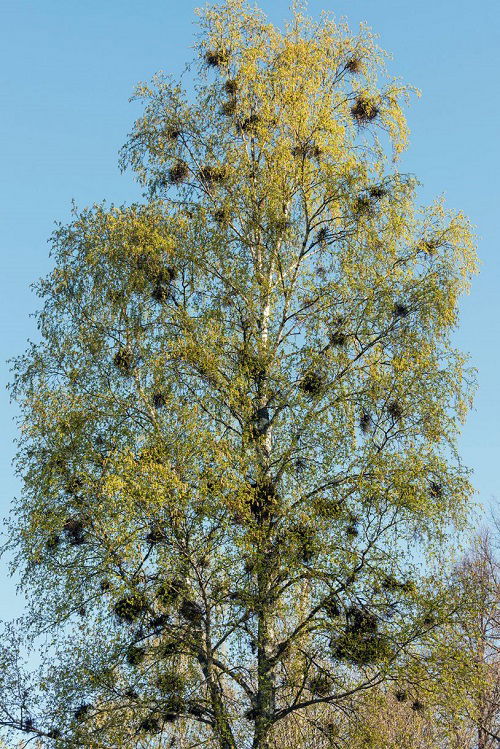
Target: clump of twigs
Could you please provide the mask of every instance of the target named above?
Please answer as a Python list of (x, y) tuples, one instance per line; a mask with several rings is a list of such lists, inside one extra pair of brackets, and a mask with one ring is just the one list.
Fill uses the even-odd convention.
[(438, 240), (434, 238), (429, 238), (427, 239), (422, 239), (418, 244), (417, 249), (427, 254), (432, 256), (436, 251), (439, 248), (440, 244)]
[(360, 59), (354, 56), (347, 61), (345, 66), (346, 70), (354, 74), (361, 72), (362, 66)]
[(146, 649), (142, 647), (132, 645), (127, 649), (126, 656), (126, 660), (129, 665), (135, 667), (139, 666), (144, 660), (146, 655)]
[(300, 389), (307, 395), (311, 397), (318, 397), (323, 392), (325, 384), (322, 374), (316, 371), (310, 371), (305, 374), (299, 384)]
[(397, 400), (388, 403), (387, 410), (390, 415), (395, 421), (399, 421), (402, 417), (403, 414), (401, 406)]
[(333, 619), (339, 617), (341, 613), (341, 609), (335, 596), (330, 594), (323, 603), (322, 607), (328, 617)]
[(67, 519), (63, 529), (70, 544), (76, 546), (84, 544), (86, 540), (85, 533), (85, 525), (81, 518), (75, 517)]
[(390, 575), (386, 575), (382, 582), (382, 588), (388, 591), (392, 592), (401, 589), (401, 584), (394, 576)]
[(345, 346), (347, 342), (347, 336), (342, 330), (336, 330), (338, 331), (331, 332), (329, 336), (329, 340), (331, 345), (339, 348)]
[(329, 237), (329, 231), (327, 227), (323, 225), (318, 231), (316, 235), (316, 242), (320, 244), (322, 244), (326, 243)]
[(146, 537), (146, 541), (152, 545), (155, 545), (160, 543), (164, 543), (167, 539), (166, 533), (165, 533), (164, 529), (157, 525), (153, 525), (150, 530)]
[(124, 375), (128, 376), (132, 373), (134, 362), (134, 356), (130, 346), (126, 346), (121, 348), (116, 352), (114, 357), (113, 362), (117, 369)]
[(233, 96), (237, 95), (238, 89), (238, 84), (237, 80), (233, 79), (229, 79), (225, 81), (223, 85), (224, 89), (228, 95)]
[(92, 705), (88, 703), (83, 703), (75, 710), (74, 715), (75, 719), (78, 720), (83, 720), (88, 714), (92, 707)]
[(114, 607), (114, 612), (118, 619), (128, 623), (132, 623), (138, 619), (143, 614), (148, 610), (148, 603), (146, 597), (143, 593), (137, 592), (138, 593), (133, 593), (118, 600)]
[(194, 624), (200, 624), (202, 620), (203, 616), (203, 612), (201, 607), (195, 602), (190, 599), (185, 598), (182, 603), (179, 609), (179, 612), (183, 618), (190, 622)]
[(398, 702), (403, 703), (407, 701), (408, 697), (407, 692), (404, 690), (397, 690), (394, 694), (395, 698)]
[(293, 530), (298, 542), (300, 556), (304, 564), (309, 564), (313, 559), (317, 552), (314, 533), (312, 529), (306, 525), (298, 524)]
[(156, 685), (159, 690), (164, 693), (180, 693), (184, 688), (184, 680), (181, 674), (171, 668), (159, 674), (156, 680)]
[(46, 546), (49, 551), (53, 551), (59, 546), (61, 539), (59, 535), (57, 534), (52, 534), (47, 538), (46, 542)]
[(160, 722), (158, 718), (154, 716), (148, 716), (142, 720), (139, 725), (139, 730), (146, 733), (158, 734), (162, 730)]
[(332, 685), (329, 677), (326, 674), (320, 673), (312, 677), (309, 681), (309, 688), (312, 694), (320, 696), (326, 696), (331, 690)]
[(164, 268), (157, 273), (153, 283), (152, 298), (160, 303), (164, 303), (172, 296), (172, 282), (177, 278), (177, 270), (169, 265), (168, 267)]
[(297, 145), (292, 149), (293, 156), (300, 158), (304, 158), (317, 159), (321, 157), (323, 152), (322, 150), (316, 143), (308, 141)]
[(223, 167), (219, 167), (210, 165), (205, 165), (200, 169), (199, 174), (200, 179), (206, 184), (211, 186), (212, 185), (219, 184), (223, 182), (226, 176), (226, 171)]
[(388, 189), (383, 185), (374, 185), (369, 189), (369, 193), (372, 198), (378, 200), (384, 198), (388, 193)]
[(354, 212), (357, 216), (368, 215), (372, 212), (372, 203), (369, 197), (364, 195), (358, 197), (355, 201), (354, 206)]
[(410, 312), (410, 310), (408, 306), (404, 304), (400, 303), (396, 303), (394, 306), (393, 312), (395, 317), (398, 318), (405, 318), (409, 316)]
[(355, 103), (351, 109), (351, 113), (353, 117), (359, 125), (365, 125), (374, 120), (380, 112), (379, 108), (375, 102), (365, 95), (359, 95), (357, 98)]
[(221, 114), (227, 117), (231, 117), (236, 113), (237, 109), (237, 102), (236, 98), (232, 98), (222, 103), (221, 108)]
[(220, 49), (214, 49), (206, 51), (204, 57), (206, 63), (208, 67), (219, 68), (226, 67), (229, 63), (229, 54), (228, 50), (222, 48)]
[(416, 699), (417, 700), (414, 700), (411, 706), (412, 710), (416, 712), (423, 712), (425, 709), (425, 705), (420, 700)]
[(366, 411), (362, 413), (359, 424), (360, 426), (361, 431), (366, 434), (369, 430), (371, 426), (372, 422), (372, 418), (370, 414), (370, 413), (366, 412)]
[(154, 392), (152, 400), (155, 409), (159, 410), (165, 407), (166, 403), (166, 398), (164, 393), (160, 391), (159, 391), (155, 393)]
[(166, 581), (159, 586), (156, 592), (156, 597), (164, 606), (168, 606), (174, 603), (185, 591), (187, 587), (185, 581), (179, 578), (175, 578), (169, 581)]
[(166, 128), (164, 132), (167, 139), (172, 142), (176, 142), (182, 133), (179, 127), (171, 125)]
[(430, 495), (434, 498), (440, 498), (443, 494), (443, 488), (441, 484), (433, 480), (433, 481), (430, 482), (429, 487), (429, 491)]
[(269, 519), (272, 508), (275, 504), (277, 495), (276, 483), (270, 478), (268, 478), (256, 483), (252, 487), (253, 491), (250, 503), (250, 510), (256, 519), (260, 521), (265, 521)]
[(187, 165), (184, 161), (178, 160), (168, 171), (167, 176), (168, 182), (172, 185), (178, 185), (184, 182), (188, 177), (189, 173), (189, 169)]
[(164, 613), (156, 616), (151, 619), (148, 624), (149, 627), (153, 632), (158, 633), (162, 632), (170, 621), (170, 616)]
[(256, 132), (261, 120), (260, 116), (254, 113), (244, 120), (238, 124), (238, 130), (243, 133), (254, 135)]

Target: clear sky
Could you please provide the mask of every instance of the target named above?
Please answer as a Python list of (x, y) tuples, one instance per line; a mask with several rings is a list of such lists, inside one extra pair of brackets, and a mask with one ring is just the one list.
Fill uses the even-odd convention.
[[(158, 69), (177, 74), (192, 55), (194, 8), (202, 3), (195, 0), (0, 0), (0, 256), (2, 265), (0, 303), (0, 419), (1, 514), (7, 514), (11, 498), (20, 490), (11, 465), (15, 438), (14, 413), (4, 387), (9, 378), (6, 360), (22, 352), (28, 338), (37, 336), (30, 314), (38, 304), (28, 285), (50, 269), (47, 241), (56, 220), (68, 221), (72, 199), (81, 207), (103, 199), (117, 203), (132, 201), (141, 195), (130, 174), (120, 175), (116, 156), (140, 108), (127, 102), (136, 82), (149, 79)], [(380, 36), (380, 45), (392, 53), (391, 71), (422, 90), (422, 99), (414, 100), (408, 114), (412, 134), (409, 150), (400, 168), (416, 174), (423, 183), (422, 201), (444, 192), (449, 207), (464, 210), (472, 219), (480, 238), (481, 273), (462, 305), (462, 318), (457, 340), (479, 371), (479, 392), (461, 441), (463, 460), (473, 469), (480, 500), (489, 506), (500, 496), (500, 475), (497, 471), (500, 411), (498, 356), (500, 324), (499, 204), (500, 168), (500, 101), (498, 77), (500, 66), (500, 3), (496, 0), (417, 0), (309, 0), (309, 13), (317, 17), (323, 8), (348, 19), (352, 27), (365, 20)], [(0, 618), (10, 618), (21, 610), (4, 563), (0, 565)], [(261, 0), (260, 5), (275, 23), (287, 17), (288, 0)]]

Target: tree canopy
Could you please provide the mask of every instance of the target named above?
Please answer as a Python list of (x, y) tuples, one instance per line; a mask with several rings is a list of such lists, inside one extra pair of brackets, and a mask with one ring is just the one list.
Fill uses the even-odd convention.
[[(12, 390), (23, 411), (18, 463), (25, 489), (15, 508), (11, 536), (30, 601), (32, 632), (51, 632), (59, 654), (42, 678), (48, 701), (37, 711), (27, 705), (16, 727), (57, 746), (197, 746), (270, 748), (277, 729), (298, 720), (314, 731), (317, 746), (335, 746), (336, 723), (352, 696), (383, 684), (407, 695), (417, 712), (435, 699), (433, 687), (439, 657), (425, 657), (438, 630), (452, 624), (457, 604), (436, 564), (443, 540), (464, 523), (472, 487), (456, 450), (456, 437), (470, 401), (470, 377), (465, 356), (452, 345), (458, 302), (476, 268), (474, 243), (467, 218), (438, 202), (419, 208), (416, 179), (396, 167), (409, 135), (403, 110), (411, 90), (385, 73), (384, 56), (367, 27), (355, 34), (326, 15), (316, 24), (296, 5), (283, 32), (243, 0), (228, 0), (200, 12), (200, 32), (188, 90), (165, 75), (137, 88), (145, 109), (122, 152), (122, 166), (132, 168), (145, 190), (145, 202), (127, 206), (94, 205), (53, 233), (54, 271), (36, 286), (43, 303), (38, 317), (41, 339), (16, 361)], [(456, 648), (449, 675), (459, 684), (466, 666)]]

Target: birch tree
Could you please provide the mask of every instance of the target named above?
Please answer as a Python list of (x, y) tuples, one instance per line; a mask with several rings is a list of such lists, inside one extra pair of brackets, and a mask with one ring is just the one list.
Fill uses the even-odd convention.
[(5, 723), (48, 746), (271, 748), (282, 721), (306, 719), (320, 740), (335, 743), (335, 718), (352, 695), (390, 681), (419, 705), (419, 683), (404, 686), (409, 670), (421, 657), (427, 636), (452, 613), (433, 562), (448, 533), (463, 525), (471, 491), (467, 473), (456, 454), (456, 436), (469, 404), (471, 378), (464, 355), (451, 344), (459, 300), (477, 266), (468, 219), (438, 202), (419, 208), (416, 179), (397, 170), (398, 157), (407, 144), (408, 131), (403, 110), (412, 90), (385, 73), (385, 56), (366, 27), (355, 33), (326, 15), (316, 24), (296, 5), (283, 31), (242, 0), (230, 0), (200, 12), (196, 58), (179, 84), (163, 74), (136, 90), (144, 108), (122, 153), (122, 167), (131, 168), (144, 188), (145, 201), (129, 206), (98, 205), (76, 212), (70, 224), (58, 227), (52, 239), (54, 270), (38, 284), (40, 340), (16, 361), (12, 392), (23, 410), (18, 465), (25, 489), (16, 504), (10, 535), (30, 606), (30, 632), (50, 633), (54, 647), (42, 684), (48, 702)]

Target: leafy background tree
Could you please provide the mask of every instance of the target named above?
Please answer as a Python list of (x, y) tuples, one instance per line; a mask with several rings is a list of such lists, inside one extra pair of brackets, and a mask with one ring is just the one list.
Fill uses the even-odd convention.
[[(452, 623), (456, 603), (438, 572), (439, 550), (447, 531), (464, 523), (470, 487), (455, 450), (456, 431), (470, 401), (462, 357), (450, 343), (458, 299), (476, 265), (467, 219), (437, 203), (425, 210), (415, 209), (415, 181), (394, 166), (408, 136), (401, 106), (409, 91), (400, 83), (384, 79), (383, 57), (367, 29), (356, 36), (328, 19), (313, 25), (297, 8), (284, 35), (242, 2), (229, 2), (202, 15), (196, 100), (165, 77), (137, 90), (146, 107), (123, 153), (123, 164), (132, 166), (150, 196), (146, 204), (85, 210), (54, 234), (55, 271), (38, 288), (44, 303), (39, 319), (42, 341), (18, 361), (14, 391), (26, 413), (19, 463), (26, 488), (12, 530), (33, 602), (33, 631), (57, 634), (58, 658), (44, 679), (51, 686), (49, 722), (41, 716), (19, 719), (26, 732), (59, 741), (105, 745), (194, 741), (204, 734), (220, 746), (269, 746), (288, 715), (306, 716), (319, 737), (333, 737), (342, 710), (355, 693), (389, 682), (400, 691), (410, 674), (413, 705), (422, 705), (422, 654), (433, 631)], [(416, 543), (435, 565), (420, 574)]]

